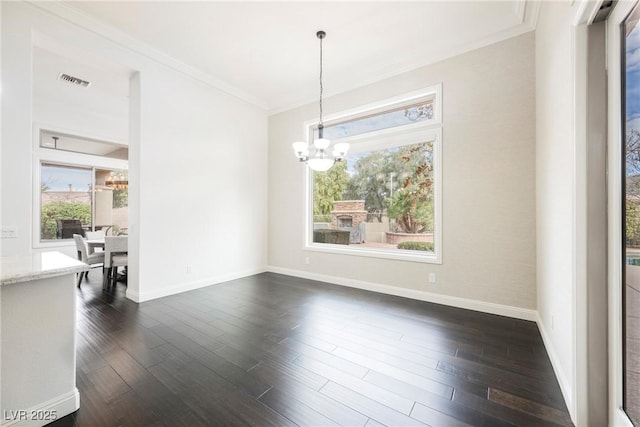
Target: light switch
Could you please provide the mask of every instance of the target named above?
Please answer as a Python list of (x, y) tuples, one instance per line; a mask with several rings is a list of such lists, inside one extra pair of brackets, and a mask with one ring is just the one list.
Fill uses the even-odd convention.
[(1, 237), (2, 239), (6, 239), (17, 238), (17, 227), (6, 226), (2, 226), (2, 232)]

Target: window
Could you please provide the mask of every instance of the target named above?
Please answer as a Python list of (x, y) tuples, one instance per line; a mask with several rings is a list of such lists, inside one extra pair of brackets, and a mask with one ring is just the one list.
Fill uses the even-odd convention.
[[(437, 263), (441, 262), (441, 161), (440, 157), (441, 133), (440, 85), (364, 107), (358, 110), (329, 117), (325, 122), (324, 135), (334, 143), (350, 142), (350, 151), (345, 160), (336, 164), (327, 172), (309, 172), (309, 201), (307, 212), (306, 248), (312, 250)], [(309, 138), (316, 136), (318, 123), (306, 123)]]
[(121, 183), (127, 182), (127, 171), (109, 170), (71, 166), (42, 162), (41, 167), (40, 202), (40, 237), (41, 241), (65, 239), (72, 239), (73, 234), (83, 234), (87, 231), (106, 229), (115, 233), (126, 230), (128, 223), (128, 186)]
[[(72, 242), (73, 234), (84, 234), (88, 231), (105, 230), (113, 234), (124, 231), (128, 228), (128, 185), (127, 162), (113, 157), (110, 153), (123, 150), (121, 145), (86, 139), (41, 130), (39, 147), (36, 152), (37, 184), (35, 202), (38, 213), (37, 217), (35, 246), (40, 246), (65, 241)], [(79, 150), (94, 147), (97, 142), (106, 156), (68, 151), (68, 144), (76, 144)], [(56, 145), (50, 146), (42, 144), (43, 137), (50, 139), (51, 135), (57, 136)]]
[(73, 234), (82, 234), (85, 229), (91, 229), (92, 218), (93, 193), (92, 188), (93, 182), (91, 169), (45, 163), (41, 164), (41, 221), (40, 236), (41, 240), (70, 239)]

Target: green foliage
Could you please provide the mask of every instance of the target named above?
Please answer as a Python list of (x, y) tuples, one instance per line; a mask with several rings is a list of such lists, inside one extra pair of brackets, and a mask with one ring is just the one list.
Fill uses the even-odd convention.
[(314, 215), (314, 222), (321, 223), (330, 223), (332, 220), (332, 216), (329, 214), (325, 215)]
[(388, 202), (388, 217), (395, 220), (395, 224), (398, 230), (407, 233), (418, 233), (433, 231), (433, 182), (432, 147), (430, 143), (425, 143), (404, 147), (400, 150), (399, 154), (405, 166), (402, 181), (399, 189)]
[(626, 199), (626, 206), (625, 223), (626, 233), (626, 246), (631, 247), (640, 247), (640, 206), (637, 202)]
[(369, 214), (378, 216), (380, 222), (382, 218), (382, 213), (386, 207), (385, 200), (390, 197), (399, 187), (399, 174), (402, 173), (404, 166), (397, 150), (384, 150), (382, 151), (375, 151), (357, 160), (353, 167), (354, 173), (348, 183), (346, 191), (345, 198), (351, 200), (364, 200), (366, 209)]
[(76, 219), (80, 220), (82, 224), (91, 224), (91, 205), (77, 202), (58, 201), (42, 205), (41, 222), (41, 239), (55, 239), (57, 230), (56, 219)]
[[(345, 198), (359, 200), (365, 200), (366, 209), (370, 216), (375, 215), (381, 220), (383, 211), (389, 207), (393, 211), (388, 216), (395, 220), (396, 227), (399, 231), (412, 232), (421, 232), (412, 230), (428, 230), (433, 228), (431, 204), (423, 204), (431, 197), (432, 173), (432, 142), (371, 152), (357, 160), (353, 168), (355, 172), (348, 183)], [(417, 222), (416, 215), (420, 215)]]
[(347, 172), (347, 166), (346, 162), (337, 162), (326, 172), (313, 172), (313, 176), (314, 196), (313, 200), (314, 204), (314, 215), (329, 215), (333, 209), (333, 201), (342, 200), (349, 178)]
[(118, 208), (127, 207), (128, 205), (128, 189), (114, 189), (113, 192), (113, 208)]
[(433, 230), (433, 147), (431, 141), (413, 145), (374, 151), (361, 156), (353, 165), (349, 176), (345, 162), (336, 164), (326, 173), (314, 172), (314, 215), (329, 215), (333, 209), (333, 202), (345, 198), (351, 200), (364, 200), (366, 209), (370, 216), (378, 216), (379, 222), (386, 208), (396, 230), (411, 233), (419, 233)]
[(433, 232), (433, 206), (432, 199), (421, 200), (414, 197), (405, 190), (399, 190), (389, 202), (388, 214), (389, 218), (395, 219), (395, 231), (407, 233), (416, 233)]
[(398, 243), (397, 248), (399, 249), (412, 250), (429, 251), (433, 252), (434, 246), (432, 242), (405, 241), (405, 242)]

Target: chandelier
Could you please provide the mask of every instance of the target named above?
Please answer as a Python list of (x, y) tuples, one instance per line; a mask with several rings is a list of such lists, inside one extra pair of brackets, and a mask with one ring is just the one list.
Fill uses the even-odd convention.
[(128, 189), (128, 178), (125, 173), (112, 171), (109, 176), (105, 180), (105, 186), (115, 189)]
[(328, 151), (331, 144), (330, 140), (324, 138), (323, 133), (324, 127), (322, 118), (323, 110), (322, 100), (323, 90), (323, 83), (322, 79), (323, 75), (322, 64), (323, 66), (322, 41), (326, 36), (325, 31), (319, 31), (315, 34), (320, 41), (320, 72), (319, 76), (320, 86), (319, 111), (318, 137), (313, 140), (314, 153), (310, 157), (310, 148), (308, 143), (304, 142), (294, 142), (292, 145), (296, 156), (300, 162), (306, 162), (309, 167), (315, 171), (324, 172), (330, 169), (335, 162), (343, 161), (349, 148), (349, 143), (340, 143), (334, 144), (331, 154)]

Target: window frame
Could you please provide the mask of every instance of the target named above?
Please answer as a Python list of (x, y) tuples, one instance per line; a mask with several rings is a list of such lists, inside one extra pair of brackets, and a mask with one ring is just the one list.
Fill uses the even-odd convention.
[(622, 34), (621, 25), (635, 6), (636, 2), (618, 2), (607, 21), (607, 86), (608, 104), (607, 135), (608, 139), (607, 152), (607, 167), (609, 180), (607, 184), (608, 248), (607, 270), (608, 286), (608, 356), (609, 423), (612, 425), (633, 427), (632, 423), (624, 409), (624, 378), (623, 352), (624, 333), (622, 317), (624, 315), (622, 293), (624, 274), (622, 261), (624, 257), (623, 222), (623, 196), (622, 192), (623, 160), (623, 89)]
[[(357, 256), (437, 264), (442, 264), (442, 97), (442, 83), (422, 89), (327, 116), (323, 121), (326, 127), (338, 123), (389, 110), (405, 105), (410, 105), (423, 99), (433, 99), (433, 118), (409, 124), (356, 135), (339, 139), (340, 142), (347, 142), (351, 144), (350, 153), (373, 151), (430, 141), (433, 141), (434, 241), (434, 252), (376, 248), (356, 248), (349, 245), (339, 245), (313, 242), (313, 176), (310, 168), (304, 167), (304, 217), (303, 250)], [(308, 143), (313, 137), (314, 128), (318, 126), (318, 120), (303, 122), (303, 132)], [(332, 139), (332, 144), (338, 141)], [(391, 143), (391, 137), (395, 142)]]
[[(70, 134), (80, 138), (97, 139), (106, 142), (111, 142), (93, 136), (89, 136), (73, 131), (57, 129), (50, 126), (34, 125), (32, 172), (33, 179), (32, 186), (32, 249), (47, 249), (65, 247), (75, 247), (75, 242), (71, 239), (40, 240), (41, 232), (40, 228), (42, 211), (41, 200), (41, 168), (44, 163), (56, 165), (81, 168), (100, 169), (128, 170), (128, 161), (100, 156), (52, 149), (40, 146), (40, 135), (42, 131)], [(92, 196), (92, 221), (95, 213), (93, 208), (94, 200)], [(92, 181), (95, 182), (95, 172), (93, 172)], [(114, 144), (122, 145), (122, 143), (114, 142)]]

